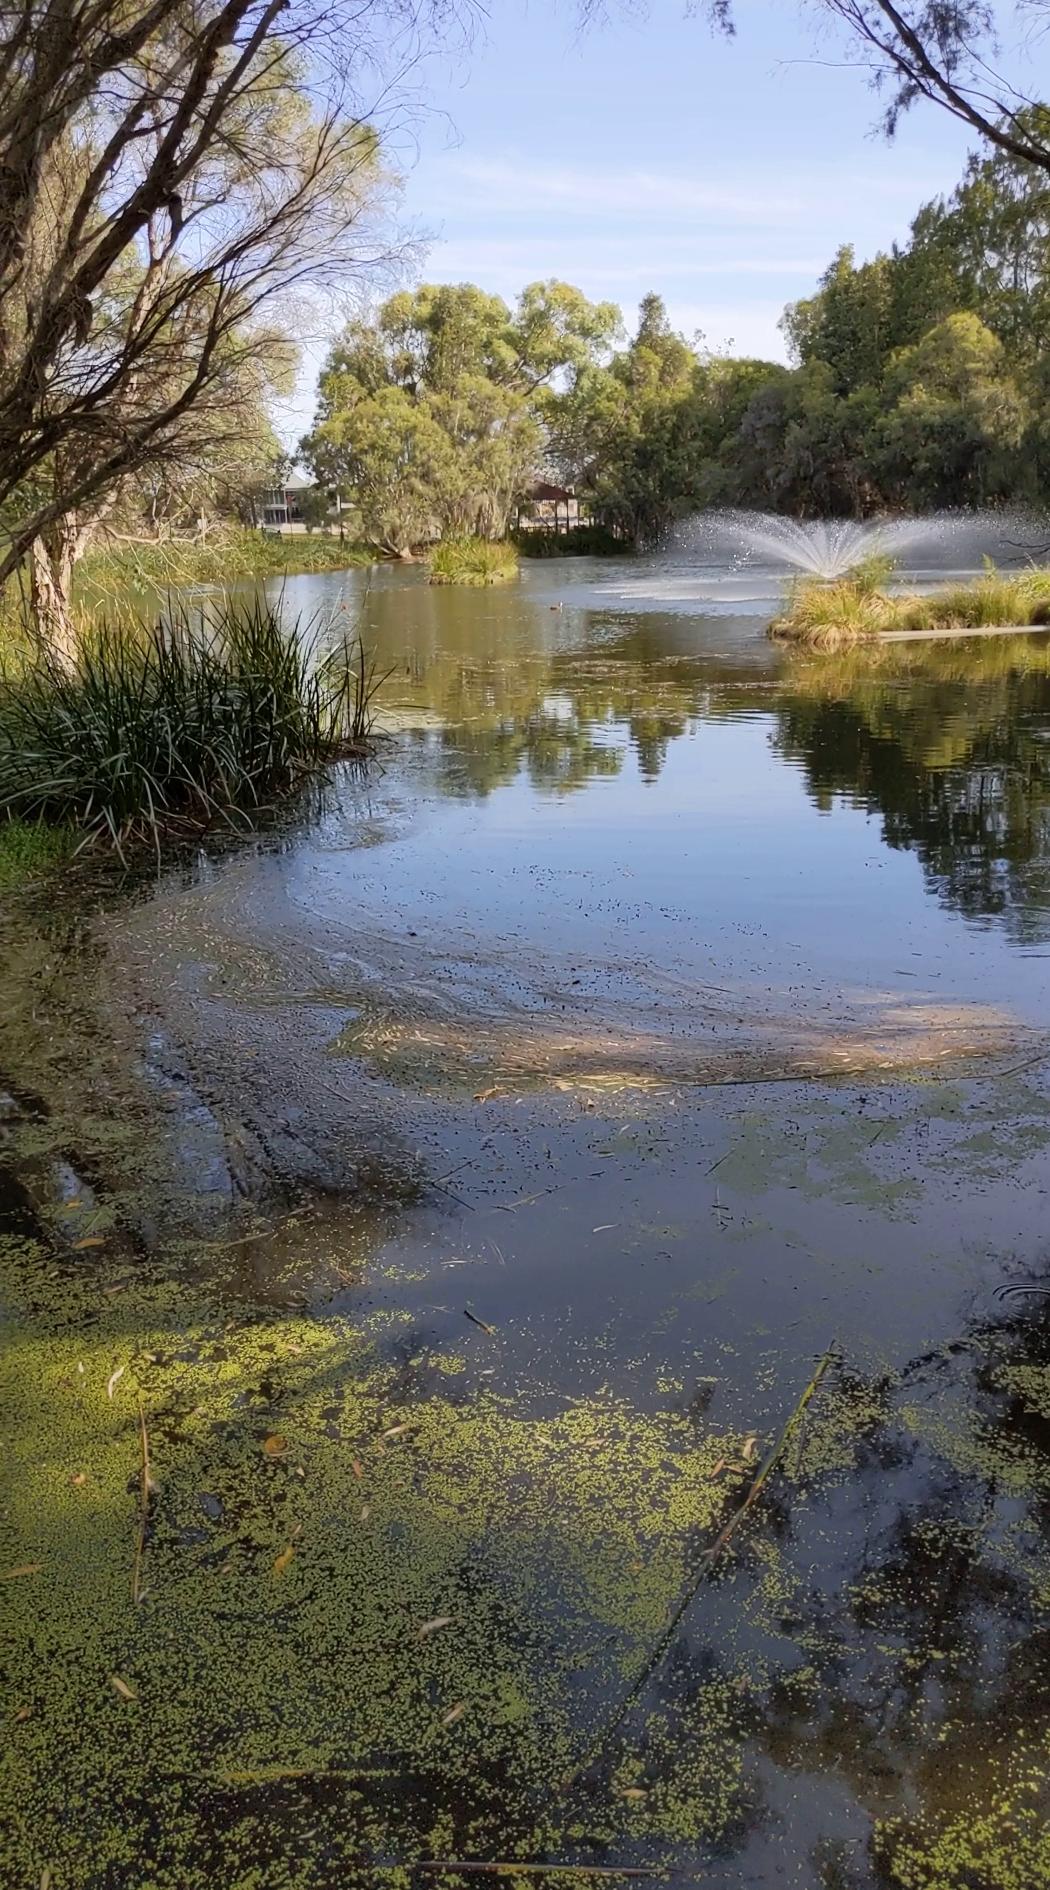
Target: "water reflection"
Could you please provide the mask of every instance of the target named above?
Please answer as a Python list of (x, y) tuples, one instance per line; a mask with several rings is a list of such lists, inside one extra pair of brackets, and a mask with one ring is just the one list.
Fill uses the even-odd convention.
[(931, 644), (806, 659), (770, 650), (754, 617), (686, 618), (656, 609), (628, 614), (594, 606), (592, 568), (563, 585), (565, 609), (554, 610), (530, 589), (494, 600), (387, 581), (362, 607), (382, 664), (393, 669), (387, 698), (399, 723), (423, 714), (430, 731), (412, 738), (436, 755), (435, 785), (439, 794), (484, 796), (523, 779), (538, 795), (567, 793), (630, 770), (640, 786), (659, 780), (673, 746), (706, 722), (734, 723), (769, 715), (775, 753), (801, 769), (813, 806), (827, 814), (839, 799), (881, 816), (885, 844), (918, 854), (931, 894), (969, 919), (997, 919), (1019, 944), (1041, 941), (1050, 925), (1050, 829), (1045, 811), (1050, 723), (1050, 643), (1037, 637)]
[(921, 659), (830, 658), (826, 666), (810, 667), (777, 693), (777, 747), (802, 765), (815, 805), (827, 811), (840, 794), (882, 816), (885, 843), (917, 852), (931, 893), (969, 919), (998, 919), (1019, 944), (1043, 941), (1050, 932), (1050, 656), (1043, 640), (1019, 639), (1007, 646), (966, 646), (966, 655), (932, 644)]

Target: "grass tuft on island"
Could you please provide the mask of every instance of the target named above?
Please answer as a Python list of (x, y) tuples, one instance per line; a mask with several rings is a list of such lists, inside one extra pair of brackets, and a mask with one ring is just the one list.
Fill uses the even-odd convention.
[(104, 624), (89, 631), (72, 672), (44, 653), (31, 666), (0, 679), (0, 816), (20, 827), (19, 849), (41, 849), (43, 829), (75, 835), (78, 846), (100, 840), (119, 852), (146, 841), (158, 849), (163, 835), (215, 827), (248, 828), (333, 760), (366, 751), (379, 679), (357, 640), (324, 649), (319, 626), (286, 627), (277, 609), (256, 600), (246, 606), (228, 603), (212, 618), (177, 616), (167, 623)]
[(510, 541), (495, 541), (466, 536), (447, 539), (435, 547), (429, 557), (429, 580), (431, 584), (482, 586), (511, 580), (518, 575), (518, 551)]
[(784, 613), (770, 625), (771, 637), (829, 651), (892, 632), (962, 631), (1015, 626), (1021, 628), (1050, 625), (1050, 570), (1034, 568), (1005, 576), (990, 566), (980, 577), (924, 593), (892, 592), (884, 588), (890, 569), (880, 560), (877, 569), (863, 566), (837, 580), (802, 579), (792, 587)]

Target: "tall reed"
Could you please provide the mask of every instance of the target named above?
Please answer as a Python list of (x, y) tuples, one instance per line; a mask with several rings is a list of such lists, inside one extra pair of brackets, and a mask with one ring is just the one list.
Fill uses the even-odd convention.
[(249, 825), (266, 809), (340, 755), (364, 752), (372, 726), (374, 698), (381, 681), (358, 640), (346, 640), (326, 651), (320, 626), (287, 628), (276, 607), (257, 601), (241, 606), (228, 604), (214, 621), (182, 612), (152, 625), (109, 624), (91, 629), (72, 674), (45, 656), (0, 683), (0, 814), (76, 828), (84, 840), (105, 840), (119, 850), (179, 827), (203, 829), (217, 823)]

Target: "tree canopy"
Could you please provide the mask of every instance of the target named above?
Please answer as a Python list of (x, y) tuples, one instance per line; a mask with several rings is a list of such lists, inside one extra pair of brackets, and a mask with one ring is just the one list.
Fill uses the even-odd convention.
[[(318, 418), (304, 448), (317, 477), (342, 488), (359, 507), (370, 537), (400, 549), (453, 530), (500, 534), (528, 481), (544, 473), (579, 487), (608, 526), (633, 543), (650, 542), (682, 515), (708, 504), (758, 505), (801, 515), (845, 515), (1046, 499), (1050, 494), (1050, 348), (1050, 179), (1012, 153), (973, 156), (956, 191), (919, 208), (907, 244), (863, 262), (841, 247), (808, 297), (787, 307), (781, 323), (793, 364), (712, 356), (674, 331), (658, 295), (644, 297), (633, 334), (624, 340), (618, 311), (561, 282), (531, 285), (514, 309), (468, 285), (423, 288), (393, 296), (373, 320), (354, 323), (333, 350), (322, 378)], [(1044, 122), (1044, 108), (1034, 108), (1021, 122)]]
[(396, 553), (438, 537), (463, 532), (498, 538), (506, 532), (512, 509), (544, 451), (544, 419), (556, 400), (555, 383), (574, 387), (601, 358), (618, 330), (619, 312), (610, 304), (592, 304), (572, 286), (552, 280), (525, 288), (513, 313), (502, 300), (470, 285), (427, 285), (391, 296), (373, 321), (352, 322), (330, 353), (320, 379), (318, 412), (302, 452), (316, 479), (345, 490), (357, 506), (366, 536)]

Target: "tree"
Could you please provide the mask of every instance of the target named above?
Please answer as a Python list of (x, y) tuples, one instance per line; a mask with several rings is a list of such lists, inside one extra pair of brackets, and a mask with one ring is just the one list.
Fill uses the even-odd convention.
[(493, 538), (505, 535), (514, 505), (543, 457), (555, 380), (567, 386), (586, 374), (618, 327), (619, 313), (611, 304), (591, 304), (571, 285), (550, 281), (525, 288), (513, 313), (503, 301), (470, 285), (428, 285), (390, 297), (373, 321), (352, 322), (331, 352), (321, 376), (317, 417), (301, 449), (317, 480), (342, 488), (360, 510), (365, 532), (376, 543), (400, 554), (443, 535), (469, 532)]
[(8, 536), (0, 552), (0, 583), (31, 548), (69, 534), (60, 521), (103, 502), (121, 482), (168, 454), (183, 422), (210, 400), (228, 409), (228, 389), (259, 359), (290, 292), (336, 284), (374, 258), (383, 184), (376, 131), (367, 125), (357, 77), (379, 53), (378, 38), (410, 32), (412, 0), (386, 0), (360, 11), (335, 0), (14, 0), (0, 19), (0, 505)]
[(936, 326), (915, 346), (897, 353), (887, 375), (887, 392), (893, 403), (879, 425), (883, 481), (897, 502), (919, 509), (963, 503), (979, 505), (1009, 492), (1013, 479), (1012, 451), (1021, 445), (1030, 417), (1024, 395), (1011, 375), (1003, 345), (972, 313), (957, 313)]
[[(816, 7), (842, 24), (857, 43), (876, 88), (889, 96), (882, 123), (891, 136), (904, 112), (920, 100), (931, 102), (973, 129), (996, 148), (1019, 161), (1050, 173), (1050, 123), (1045, 116), (1030, 116), (1034, 101), (1022, 87), (1020, 72), (1011, 77), (1001, 70), (997, 10), (990, 0), (815, 0)], [(1050, 0), (1015, 0), (1015, 10), (1025, 21), (1024, 43), (1041, 37), (1050, 23)], [(707, 0), (705, 12), (717, 29), (732, 33), (732, 0)]]
[[(909, 247), (897, 260), (898, 292), (902, 315), (914, 314), (913, 331), (900, 339), (910, 341), (949, 313), (966, 310), (977, 313), (1007, 347), (1012, 356), (1034, 366), (1045, 353), (1050, 337), (1050, 179), (1041, 171), (1009, 154), (971, 155), (962, 181), (949, 198), (924, 205), (913, 222)], [(1041, 107), (1026, 116), (1050, 129), (1050, 111)]]
[(819, 359), (829, 367), (836, 393), (845, 396), (864, 384), (878, 382), (886, 358), (896, 339), (894, 334), (893, 265), (888, 257), (880, 255), (872, 262), (856, 267), (852, 246), (842, 246), (827, 269), (814, 296), (788, 306), (780, 324), (795, 358), (803, 365)]

